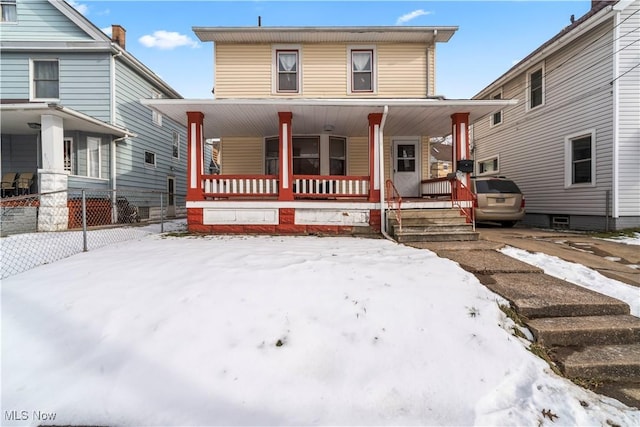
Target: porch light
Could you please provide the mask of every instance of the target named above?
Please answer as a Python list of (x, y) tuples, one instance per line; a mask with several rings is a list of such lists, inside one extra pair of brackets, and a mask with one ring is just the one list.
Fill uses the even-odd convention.
[(323, 128), (323, 132), (333, 132), (335, 129), (334, 125), (328, 124), (326, 124)]

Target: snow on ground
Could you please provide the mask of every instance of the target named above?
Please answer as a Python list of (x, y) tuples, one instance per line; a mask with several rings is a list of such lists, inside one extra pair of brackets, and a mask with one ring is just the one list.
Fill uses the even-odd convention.
[[(581, 388), (552, 373), (545, 362), (528, 352), (526, 343), (510, 334), (511, 323), (497, 307), (502, 300), (454, 263), (428, 251), (401, 246), (385, 240), (346, 238), (239, 236), (180, 237), (151, 235), (132, 241), (115, 244), (44, 265), (2, 281), (2, 425), (38, 425), (43, 414), (48, 414), (48, 423), (128, 426), (257, 425), (640, 425), (640, 412)], [(543, 416), (545, 410), (559, 418)]]
[(520, 249), (506, 246), (500, 250), (504, 254), (540, 268), (547, 274), (623, 301), (629, 305), (631, 314), (640, 317), (640, 288), (612, 279), (606, 277), (598, 272), (579, 264), (566, 261), (554, 256), (547, 255), (543, 253), (533, 253)]
[(640, 232), (634, 232), (632, 237), (627, 236), (623, 236), (611, 238), (606, 238), (602, 240), (614, 241), (612, 242), (614, 242), (632, 245), (640, 245)]

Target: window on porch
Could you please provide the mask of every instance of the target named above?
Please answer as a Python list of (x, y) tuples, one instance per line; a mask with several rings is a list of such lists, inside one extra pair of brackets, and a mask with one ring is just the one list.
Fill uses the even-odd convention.
[[(324, 139), (324, 136), (293, 136), (292, 140), (293, 152), (293, 173), (297, 175), (319, 175), (323, 174), (336, 175), (346, 175), (346, 137), (328, 136), (328, 139)], [(279, 172), (279, 137), (265, 138), (265, 174), (270, 175), (277, 175)]]

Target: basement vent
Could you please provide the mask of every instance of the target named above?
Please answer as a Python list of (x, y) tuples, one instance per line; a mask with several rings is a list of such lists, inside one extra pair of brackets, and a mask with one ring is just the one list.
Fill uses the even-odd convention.
[(567, 216), (552, 216), (551, 219), (551, 225), (553, 229), (569, 229), (569, 217)]
[(138, 208), (139, 210), (139, 214), (141, 219), (149, 219), (149, 207), (147, 206), (142, 206)]

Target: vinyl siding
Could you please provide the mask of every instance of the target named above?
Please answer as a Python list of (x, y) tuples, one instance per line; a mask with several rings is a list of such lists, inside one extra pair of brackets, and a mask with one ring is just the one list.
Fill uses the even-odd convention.
[(224, 137), (221, 141), (221, 162), (222, 174), (264, 174), (264, 138), (256, 137)]
[(83, 30), (76, 26), (73, 22), (47, 1), (37, 0), (18, 0), (16, 9), (17, 15), (17, 23), (13, 24), (0, 24), (0, 38), (4, 41), (88, 41), (92, 40)]
[[(272, 73), (273, 47), (269, 44), (242, 45), (238, 44), (216, 44), (215, 49), (215, 98), (309, 97), (314, 98), (340, 98), (349, 96), (347, 82), (349, 78), (348, 61), (348, 49), (352, 44), (343, 43), (339, 44), (300, 44), (302, 62), (301, 71), (302, 81), (300, 94), (275, 94), (272, 90)], [(377, 92), (372, 94), (357, 94), (358, 97), (374, 96), (389, 98), (408, 98), (425, 97), (427, 93), (427, 46), (423, 44), (377, 44), (375, 64), (377, 79)]]
[[(606, 211), (606, 193), (612, 187), (612, 140), (613, 136), (611, 87), (612, 71), (611, 47), (613, 43), (611, 28), (613, 24), (610, 20), (591, 31), (587, 36), (575, 41), (545, 60), (545, 104), (535, 109), (526, 111), (526, 71), (503, 86), (503, 98), (518, 99), (518, 105), (503, 110), (503, 124), (493, 127), (489, 126), (490, 116), (484, 117), (474, 124), (475, 159), (489, 158), (496, 155), (500, 156), (499, 174), (508, 176), (516, 181), (526, 195), (528, 212), (549, 214), (604, 215)], [(596, 167), (595, 186), (565, 188), (565, 136), (596, 129)]]
[(348, 174), (354, 176), (369, 176), (369, 168), (368, 137), (349, 137), (347, 144), (347, 159), (348, 163), (347, 168)]
[(59, 88), (60, 104), (92, 116), (104, 121), (109, 121), (110, 97), (110, 64), (110, 55), (106, 53), (67, 53), (55, 52), (39, 53), (3, 52), (0, 64), (0, 74), (2, 78), (2, 85), (0, 85), (0, 96), (4, 99), (29, 100), (30, 77), (29, 70), (30, 60), (39, 59), (59, 59)]
[(619, 44), (619, 63), (616, 77), (621, 76), (616, 82), (618, 86), (619, 124), (619, 150), (618, 155), (619, 199), (619, 215), (640, 216), (640, 73), (640, 48), (637, 31), (640, 26), (640, 0), (629, 5), (620, 15), (619, 20), (621, 24), (619, 28), (620, 39)]
[(261, 98), (271, 96), (271, 71), (272, 51), (270, 45), (259, 45), (215, 44), (215, 97), (219, 99), (224, 98)]
[[(176, 194), (182, 195), (186, 193), (186, 146), (187, 136), (185, 127), (162, 116), (162, 126), (155, 124), (152, 120), (152, 111), (147, 107), (140, 104), (139, 99), (151, 98), (153, 91), (162, 92), (141, 76), (122, 62), (116, 61), (116, 124), (126, 128), (139, 136), (119, 142), (117, 146), (117, 188), (130, 187), (165, 191), (167, 184), (166, 180), (167, 176), (176, 176)], [(180, 160), (173, 159), (173, 131), (177, 131), (180, 136)], [(155, 152), (156, 160), (156, 167), (145, 165), (145, 151)]]

